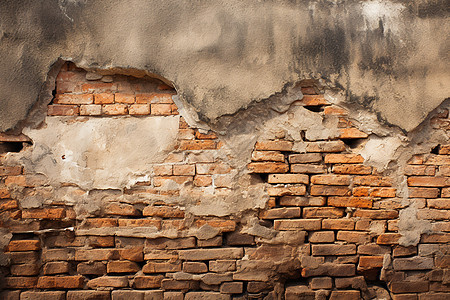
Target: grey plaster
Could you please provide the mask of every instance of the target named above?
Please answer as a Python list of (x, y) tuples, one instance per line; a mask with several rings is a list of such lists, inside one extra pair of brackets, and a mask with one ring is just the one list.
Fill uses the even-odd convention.
[(252, 103), (283, 92), (285, 87), (305, 78), (320, 79), (330, 87), (337, 87), (343, 91), (348, 103), (360, 104), (376, 112), (381, 119), (407, 130), (413, 129), (437, 106), (449, 95), (448, 30), (450, 26), (446, 1), (427, 0), (407, 1), (393, 0), (263, 1), (145, 1), (137, 0), (117, 1), (52, 0), (42, 1), (8, 0), (0, 2), (0, 132), (14, 127), (29, 114), (38, 99), (41, 103), (50, 102), (48, 87), (44, 84), (52, 67), (58, 68), (58, 60), (70, 60), (82, 67), (104, 73), (152, 74), (174, 84), (181, 100), (195, 117), (211, 123), (221, 116), (234, 113)]

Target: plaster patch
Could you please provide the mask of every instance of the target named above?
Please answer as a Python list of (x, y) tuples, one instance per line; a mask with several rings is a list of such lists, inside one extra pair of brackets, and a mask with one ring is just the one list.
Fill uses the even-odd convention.
[(40, 129), (25, 129), (24, 131), (34, 142), (32, 149), (23, 156), (20, 160), (31, 172), (44, 174), (49, 178), (52, 185), (63, 183), (73, 183), (84, 189), (120, 189), (130, 186), (150, 172), (152, 164), (161, 162), (169, 152), (175, 149), (179, 123), (179, 116), (169, 116), (167, 117), (137, 118), (128, 117), (75, 119), (66, 117), (48, 117), (46, 121), (47, 127)]
[(366, 143), (360, 153), (364, 159), (367, 164), (377, 168), (380, 171), (386, 168), (391, 161), (395, 159), (395, 154), (397, 150), (402, 144), (401, 138), (395, 137), (384, 137), (382, 138), (372, 135)]
[(385, 34), (389, 32), (399, 35), (398, 23), (400, 19), (400, 14), (405, 8), (405, 6), (399, 3), (395, 3), (378, 0), (373, 1), (367, 1), (362, 4), (362, 13), (366, 21), (366, 30), (376, 30), (380, 25), (381, 21), (383, 25), (384, 33)]

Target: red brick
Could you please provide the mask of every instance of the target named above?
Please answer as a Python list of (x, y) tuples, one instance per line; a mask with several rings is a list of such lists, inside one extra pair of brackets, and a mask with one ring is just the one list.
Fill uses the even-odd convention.
[(320, 153), (303, 153), (301, 154), (295, 154), (289, 155), (289, 162), (292, 164), (313, 163), (322, 162), (322, 154)]
[(302, 105), (307, 106), (317, 106), (327, 105), (331, 104), (326, 100), (325, 101), (324, 95), (303, 95), (303, 97), (300, 102), (301, 102)]
[(58, 104), (92, 104), (93, 102), (93, 95), (89, 94), (57, 94), (53, 102), (53, 103)]
[(329, 206), (340, 207), (350, 207), (367, 208), (371, 208), (373, 204), (373, 202), (371, 198), (356, 197), (329, 197), (328, 200), (328, 204)]
[(109, 261), (107, 265), (107, 273), (135, 273), (141, 269), (139, 265), (137, 263), (130, 261)]
[(345, 144), (343, 141), (339, 140), (337, 141), (330, 141), (312, 142), (308, 142), (306, 145), (306, 151), (309, 152), (332, 152), (330, 153), (345, 151)]
[(106, 115), (126, 115), (128, 112), (127, 105), (123, 104), (108, 104), (102, 106), (102, 113)]
[(161, 287), (161, 283), (164, 277), (159, 275), (157, 276), (136, 276), (134, 280), (134, 288), (139, 289), (152, 289), (159, 288)]
[(437, 188), (409, 188), (409, 197), (412, 198), (437, 198), (439, 195), (439, 189)]
[(257, 142), (255, 145), (255, 150), (272, 151), (291, 151), (293, 146), (293, 142), (287, 141), (260, 141), (262, 142)]
[(38, 278), (37, 288), (44, 289), (81, 289), (84, 285), (84, 277), (79, 275), (74, 276), (63, 276), (59, 277), (49, 276), (42, 276)]
[(406, 175), (421, 175), (434, 176), (436, 172), (436, 168), (435, 166), (417, 165), (406, 165), (404, 169), (405, 176)]
[(322, 228), (324, 229), (337, 230), (353, 230), (355, 226), (355, 222), (353, 220), (347, 219), (323, 219), (322, 222)]
[(154, 103), (159, 104), (157, 103), (168, 104), (172, 104), (173, 102), (172, 97), (172, 93), (148, 93), (146, 94), (137, 94), (136, 97), (136, 102), (139, 103)]
[(32, 289), (36, 287), (38, 281), (38, 277), (7, 277), (3, 278), (3, 287), (9, 289)]
[(298, 207), (292, 207), (288, 208), (276, 208), (268, 210), (261, 212), (260, 217), (260, 218), (265, 219), (281, 219), (292, 218), (296, 218), (300, 217), (301, 213), (301, 209)]
[(450, 163), (450, 156), (448, 155), (442, 155), (428, 154), (425, 158), (424, 164), (429, 165), (439, 165), (437, 166), (444, 165), (449, 165)]
[(79, 113), (79, 107), (75, 105), (48, 105), (48, 109), (47, 114), (50, 116), (71, 116), (78, 115)]
[(325, 157), (325, 163), (340, 164), (352, 164), (363, 163), (364, 161), (363, 157), (361, 155), (353, 154), (327, 154)]
[(151, 104), (151, 115), (162, 116), (172, 115), (172, 105), (170, 104)]
[(299, 174), (270, 174), (268, 177), (268, 183), (276, 184), (283, 183), (289, 184), (290, 183), (295, 183), (308, 184), (309, 182), (309, 178), (307, 175)]
[(217, 148), (217, 142), (213, 140), (182, 140), (179, 146), (179, 150), (213, 150)]
[(113, 83), (95, 82), (91, 82), (93, 83), (87, 83), (82, 85), (82, 91), (91, 93), (94, 92), (107, 92), (111, 93), (116, 91), (117, 89), (117, 84)]
[(291, 172), (293, 173), (297, 173), (316, 174), (327, 173), (327, 167), (324, 165), (304, 164), (292, 164), (291, 167)]
[(332, 169), (334, 173), (339, 174), (347, 174), (366, 175), (371, 174), (372, 170), (373, 169), (369, 166), (365, 166), (361, 164), (344, 164), (340, 165), (334, 165)]
[(401, 234), (395, 233), (386, 233), (379, 235), (377, 239), (377, 244), (386, 244), (384, 245), (398, 244), (401, 236)]
[(41, 250), (40, 242), (39, 240), (13, 240), (12, 242), (11, 240), (6, 250), (12, 252), (29, 251)]
[(361, 131), (356, 128), (343, 128), (338, 130), (340, 133), (339, 138), (344, 139), (356, 139), (367, 138), (368, 136), (367, 134)]
[(249, 171), (253, 173), (285, 173), (289, 171), (289, 165), (284, 163), (272, 162), (253, 162), (255, 163), (250, 163), (248, 166)]
[(343, 196), (350, 195), (351, 193), (350, 189), (348, 187), (344, 186), (337, 186), (317, 185), (313, 185), (312, 184), (310, 194), (316, 196), (330, 196), (334, 195), (339, 196)]
[(129, 106), (128, 109), (130, 115), (149, 115), (150, 113), (150, 106), (147, 104), (133, 104)]
[(44, 209), (27, 209), (22, 211), (22, 218), (27, 219), (35, 218), (36, 219), (61, 219), (65, 217), (65, 209), (63, 208), (46, 208)]
[(392, 210), (357, 210), (354, 214), (355, 217), (367, 218), (372, 219), (394, 219), (398, 218), (398, 211)]
[(311, 177), (311, 183), (315, 184), (330, 185), (349, 185), (351, 180), (351, 177), (347, 175), (336, 175), (330, 174), (328, 175), (316, 175)]
[(306, 191), (306, 187), (303, 185), (288, 185), (290, 186), (285, 185), (284, 187), (268, 187), (267, 190), (269, 196), (277, 197), (286, 196), (298, 196), (305, 195)]
[(178, 209), (180, 208), (165, 206), (148, 206), (144, 208), (143, 212), (143, 216), (148, 216), (166, 218), (184, 218), (185, 213), (183, 212), (185, 211)]
[[(116, 93), (115, 96), (115, 103), (118, 103), (131, 104), (135, 103), (135, 95), (133, 94), (120, 93)], [(147, 104), (146, 107), (149, 107)]]
[(298, 219), (296, 220), (275, 220), (274, 223), (274, 229), (277, 230), (320, 230), (321, 228), (321, 220), (317, 219)]
[(326, 106), (324, 109), (324, 114), (327, 115), (331, 115), (344, 116), (348, 114), (348, 113), (345, 109), (335, 106)]
[(344, 209), (338, 208), (318, 207), (305, 207), (303, 210), (303, 217), (308, 219), (309, 218), (339, 218), (343, 217), (344, 213)]

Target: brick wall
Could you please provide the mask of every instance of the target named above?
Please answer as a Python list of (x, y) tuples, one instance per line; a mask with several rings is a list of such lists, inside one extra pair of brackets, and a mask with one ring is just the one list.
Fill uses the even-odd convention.
[[(398, 176), (379, 173), (351, 148), (369, 137), (353, 125), (345, 109), (331, 104), (309, 84), (302, 87), (305, 97), (292, 105), (305, 107), (324, 119), (338, 118), (338, 135), (325, 140), (303, 141), (304, 151), (297, 151), (291, 137), (283, 131), (257, 141), (245, 170), (239, 170), (219, 152), (225, 145), (214, 132), (204, 133), (192, 128), (180, 117), (177, 147), (165, 160), (148, 171), (148, 179), (120, 191), (102, 190), (86, 191), (70, 183), (55, 187), (49, 185), (45, 175), (31, 173), (21, 165), (7, 165), (0, 159), (0, 223), (5, 233), (11, 233), (11, 238), (4, 250), (9, 262), (2, 267), (3, 299), (175, 299), (374, 299), (390, 291), (393, 299), (447, 299), (450, 290), (450, 145), (437, 145), (427, 153), (412, 156)], [(158, 118), (179, 114), (171, 98), (175, 91), (160, 81), (119, 75), (97, 76), (66, 63), (57, 78), (55, 96), (48, 108), (48, 118)], [(212, 192), (220, 195), (232, 193), (239, 180), (235, 175), (242, 171), (248, 172), (265, 185), (266, 207), (224, 216), (201, 215), (188, 212), (178, 198), (186, 186), (195, 201)], [(400, 220), (408, 207), (413, 207), (414, 217), (430, 226), (421, 233), (419, 245), (401, 246)], [(64, 196), (81, 202), (92, 193), (104, 199), (102, 208), (88, 213), (65, 201)], [(433, 130), (450, 131), (447, 109), (430, 120)], [(52, 199), (35, 208), (22, 208), (20, 200), (29, 197)], [(50, 190), (61, 198), (47, 197)]]

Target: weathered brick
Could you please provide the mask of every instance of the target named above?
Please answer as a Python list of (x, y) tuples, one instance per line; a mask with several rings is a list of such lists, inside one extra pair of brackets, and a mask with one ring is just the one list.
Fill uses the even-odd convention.
[(438, 188), (409, 188), (409, 197), (412, 198), (436, 198), (439, 196), (439, 192), (440, 192)]
[(115, 96), (115, 102), (118, 103), (130, 104), (135, 103), (135, 95), (133, 94), (120, 93), (116, 93)]
[(7, 200), (5, 201), (0, 201), (0, 211), (10, 210), (18, 208), (18, 204), (16, 200)]
[(236, 270), (236, 261), (234, 260), (218, 260), (214, 261), (209, 261), (209, 271), (212, 272), (222, 273)]
[(277, 230), (320, 230), (321, 228), (321, 220), (319, 219), (298, 219), (296, 220), (275, 220), (274, 223), (274, 229)]
[(176, 207), (164, 206), (148, 206), (144, 208), (143, 212), (143, 216), (159, 217), (164, 218), (184, 218), (185, 213), (184, 212), (184, 211)]
[(198, 139), (217, 139), (217, 134), (210, 130), (208, 133), (203, 133), (198, 130), (196, 130), (195, 134), (195, 138)]
[(361, 291), (355, 290), (348, 290), (344, 291), (332, 291), (330, 296), (329, 300), (339, 300), (343, 299), (350, 300), (357, 300), (361, 299), (360, 292)]
[(417, 253), (417, 248), (414, 246), (407, 247), (399, 246), (399, 245), (394, 247), (392, 254), (393, 257), (398, 257), (416, 255)]
[(95, 92), (97, 93), (102, 92), (106, 92), (111, 93), (116, 91), (117, 89), (117, 84), (113, 83), (97, 82), (91, 82), (93, 83), (88, 83), (82, 84), (82, 91), (85, 92), (91, 93)]
[(157, 273), (176, 272), (181, 271), (181, 264), (175, 264), (163, 262), (149, 262), (145, 265), (144, 265), (142, 269), (143, 273)]
[(366, 232), (343, 231), (338, 231), (337, 236), (337, 240), (340, 240), (345, 241), (349, 243), (362, 244), (370, 242), (371, 238), (369, 234)]
[(237, 259), (243, 257), (243, 248), (217, 248), (215, 249), (198, 249), (180, 250), (179, 255), (180, 259), (189, 260), (206, 260), (229, 259)]
[(253, 151), (252, 154), (252, 161), (256, 161), (260, 162), (265, 161), (284, 162), (285, 160), (284, 154), (278, 151)]
[(119, 227), (155, 227), (159, 229), (161, 228), (161, 220), (149, 219), (117, 219)]
[(310, 284), (311, 289), (315, 290), (318, 289), (331, 289), (332, 287), (332, 278), (330, 277), (317, 277), (311, 279)]
[(331, 105), (332, 106), (328, 106), (324, 107), (324, 114), (327, 115), (331, 115), (344, 116), (348, 114), (348, 112), (344, 109), (337, 106)]
[[(94, 94), (94, 103), (97, 104), (110, 104), (114, 103), (114, 94), (108, 93), (101, 93), (97, 94)], [(85, 104), (84, 102), (83, 104)]]
[(196, 274), (200, 273), (204, 273), (208, 272), (208, 267), (205, 263), (201, 262), (184, 262), (183, 265), (183, 271), (187, 273), (192, 273)]
[(370, 208), (374, 205), (373, 204), (372, 198), (356, 197), (329, 197), (328, 200), (328, 204), (329, 206), (340, 207), (349, 207), (366, 208)]
[(325, 165), (304, 164), (292, 164), (291, 167), (291, 172), (294, 173), (316, 174), (326, 173), (328, 171)]
[(223, 241), (222, 236), (217, 236), (210, 239), (204, 240), (197, 239), (197, 246), (201, 248), (206, 247), (217, 247), (222, 245), (223, 243)]
[(351, 255), (356, 254), (356, 245), (345, 245), (329, 244), (323, 245), (312, 245), (311, 247), (312, 251), (312, 255), (316, 256), (327, 255)]
[(353, 179), (353, 183), (356, 185), (378, 186), (392, 186), (393, 182), (392, 178), (373, 175), (369, 175), (365, 176), (355, 176)]
[(140, 270), (140, 268), (138, 264), (134, 262), (128, 261), (109, 261), (107, 264), (107, 273), (134, 273)]
[(325, 163), (336, 164), (352, 164), (363, 163), (364, 161), (363, 157), (361, 155), (353, 154), (329, 154), (325, 155)]
[(433, 269), (434, 265), (433, 258), (422, 257), (416, 256), (417, 257), (407, 258), (398, 258), (394, 259), (393, 264), (394, 270), (422, 270)]
[(12, 265), (10, 268), (11, 275), (16, 276), (34, 276), (39, 274), (39, 265), (30, 263), (28, 264), (26, 264)]
[(226, 235), (226, 244), (232, 246), (252, 245), (254, 244), (254, 236), (236, 231), (232, 232), (231, 232)]
[[(67, 300), (89, 300), (93, 299), (98, 300), (110, 300), (110, 292), (108, 291), (68, 291), (67, 294)], [(132, 298), (128, 300), (135, 300)]]
[(36, 288), (36, 287), (38, 281), (38, 277), (4, 277), (3, 280), (3, 288), (10, 289), (31, 289)]
[(328, 141), (312, 142), (308, 142), (306, 145), (306, 151), (309, 152), (332, 152), (330, 153), (345, 151), (345, 144), (342, 140), (339, 140), (335, 141)]
[[(437, 292), (438, 293), (434, 292), (430, 293), (426, 293), (418, 294), (418, 300), (447, 300), (448, 298), (448, 293), (444, 292), (443, 293)], [(408, 299), (404, 299), (405, 300), (410, 300)], [(402, 299), (400, 299), (400, 300), (404, 300)], [(412, 297), (411, 299), (413, 299)], [(397, 300), (396, 298), (395, 300)]]
[[(450, 176), (450, 165), (441, 165), (443, 166), (439, 166), (439, 175), (442, 176)], [(429, 174), (424, 174), (427, 175)], [(432, 175), (434, 175), (433, 173)]]
[(140, 214), (139, 210), (138, 210), (132, 205), (124, 203), (110, 203), (105, 209), (105, 213), (110, 215), (114, 215), (135, 216), (139, 216)]
[(371, 166), (367, 166), (360, 164), (342, 164), (340, 165), (334, 165), (332, 169), (333, 172), (337, 174), (349, 174), (362, 175), (366, 175), (371, 174), (372, 170)]
[(93, 95), (91, 94), (57, 94), (53, 102), (56, 104), (92, 104), (93, 102)]
[(359, 259), (358, 269), (367, 270), (367, 269), (382, 268), (383, 266), (383, 264), (384, 256), (361, 256)]
[(59, 277), (53, 276), (42, 276), (38, 278), (37, 288), (44, 289), (79, 289), (83, 287), (84, 283), (84, 277), (79, 275), (74, 276), (63, 276)]
[(268, 177), (268, 183), (277, 184), (283, 183), (287, 184), (292, 183), (309, 184), (309, 178), (307, 175), (301, 174), (270, 174)]
[(194, 290), (199, 289), (199, 283), (198, 281), (186, 280), (162, 279), (161, 288), (164, 290)]
[(220, 288), (220, 293), (225, 294), (239, 294), (243, 292), (243, 282), (226, 282), (222, 284)]
[(89, 218), (84, 220), (80, 227), (83, 229), (99, 228), (106, 227), (116, 227), (118, 222), (116, 219), (108, 218)]
[(117, 259), (118, 257), (118, 253), (116, 249), (90, 249), (86, 250), (82, 249), (78, 249), (75, 253), (75, 260), (80, 261), (104, 261), (108, 260)]
[(365, 218), (372, 219), (394, 219), (398, 218), (398, 211), (394, 210), (364, 210), (360, 209), (362, 210), (357, 210), (354, 214), (355, 217)]
[(409, 177), (407, 181), (409, 186), (426, 187), (445, 187), (450, 185), (450, 178), (448, 177), (441, 177), (421, 176), (412, 176), (414, 177)]
[(289, 163), (294, 164), (313, 163), (321, 162), (322, 160), (322, 154), (320, 153), (304, 153), (300, 154), (293, 154), (289, 155)]
[[(355, 269), (356, 269), (354, 264), (342, 264), (328, 263), (324, 263), (314, 268), (303, 268), (300, 274), (304, 277), (327, 276), (332, 276), (332, 277), (336, 276), (340, 277), (353, 276), (355, 275)], [(318, 244), (314, 246), (319, 246)]]
[(40, 242), (39, 240), (13, 240), (8, 244), (7, 251), (13, 252), (26, 251), (32, 251), (39, 250), (41, 249)]
[(405, 176), (406, 175), (410, 176), (412, 175), (421, 176), (419, 175), (426, 176), (434, 176), (436, 172), (436, 168), (435, 166), (417, 165), (406, 165), (404, 169)]
[(449, 210), (450, 208), (450, 199), (445, 199), (442, 198), (438, 199), (427, 199), (427, 206), (431, 208), (441, 209), (445, 209)]
[(185, 300), (206, 300), (210, 299), (219, 300), (231, 300), (230, 295), (221, 294), (218, 292), (189, 292), (185, 294)]
[(124, 288), (129, 286), (129, 284), (128, 280), (126, 276), (101, 276), (103, 277), (99, 277), (89, 280), (87, 284), (86, 285), (87, 287), (93, 289), (109, 287), (116, 288)]
[(79, 109), (79, 111), (80, 115), (85, 116), (97, 116), (101, 115), (102, 110), (102, 106), (100, 105), (96, 105), (90, 104), (92, 105), (81, 105)]
[(27, 218), (44, 219), (61, 219), (65, 217), (65, 209), (63, 208), (45, 208), (43, 209), (28, 209), (22, 210), (22, 218), (27, 219)]
[(285, 163), (277, 162), (253, 162), (248, 165), (248, 170), (253, 173), (285, 173), (289, 171), (289, 165)]
[[(20, 295), (20, 300), (66, 300), (66, 292), (64, 291), (36, 291), (38, 292), (32, 291), (25, 291), (20, 294)], [(5, 299), (3, 298), (1, 299), (8, 300), (7, 298)], [(17, 296), (17, 300), (19, 299)]]
[(450, 233), (432, 233), (428, 234), (422, 234), (420, 242), (423, 243), (450, 243)]
[(417, 211), (417, 217), (418, 219), (437, 220), (446, 220), (450, 219), (450, 210), (444, 209), (446, 210), (430, 209), (421, 209)]
[(285, 292), (284, 299), (289, 300), (301, 299), (308, 300), (314, 300), (315, 298), (315, 292), (307, 287), (308, 286), (300, 285), (292, 285), (286, 287)]
[(257, 142), (255, 145), (255, 150), (272, 151), (291, 151), (293, 146), (293, 142), (287, 141), (260, 141), (262, 142)]
[(79, 113), (79, 107), (76, 105), (48, 105), (47, 115), (52, 116), (71, 116), (78, 115)]
[(109, 115), (125, 115), (129, 112), (128, 111), (127, 105), (123, 104), (107, 104), (102, 106), (102, 114)]
[(199, 164), (200, 163), (196, 164), (196, 173), (199, 174), (203, 175), (218, 174), (226, 174), (230, 172), (231, 170), (230, 166), (227, 164), (221, 163)]
[(43, 270), (44, 275), (48, 275), (61, 274), (68, 273), (70, 267), (68, 262), (62, 261), (57, 261), (55, 262), (49, 262), (44, 265)]
[(427, 292), (429, 289), (429, 282), (425, 281), (397, 281), (391, 283), (390, 288), (393, 293), (410, 293)]
[(322, 222), (322, 227), (323, 229), (340, 230), (353, 230), (355, 226), (355, 222), (353, 220), (347, 219), (323, 219)]
[(344, 139), (356, 139), (367, 138), (368, 136), (367, 134), (357, 129), (357, 128), (352, 127), (350, 128), (343, 128), (339, 129), (340, 134), (339, 137), (339, 138)]
[(20, 166), (0, 166), (0, 176), (11, 176), (20, 175), (22, 172), (22, 167)]
[(190, 237), (186, 238), (181, 238), (175, 239), (163, 238), (151, 239), (147, 239), (145, 243), (145, 250), (156, 249), (160, 250), (167, 249), (179, 249), (194, 248), (196, 244), (195, 238), (193, 237)]
[(84, 275), (102, 275), (106, 273), (106, 266), (104, 263), (100, 262), (93, 262), (89, 263), (79, 263), (77, 266), (77, 273)]
[(130, 115), (149, 115), (150, 113), (150, 106), (147, 104), (133, 104), (129, 106), (128, 109)]
[(153, 171), (154, 175), (158, 176), (173, 175), (173, 166), (171, 165), (154, 165), (153, 167)]
[(306, 218), (338, 218), (343, 217), (344, 213), (344, 209), (339, 208), (321, 207), (307, 207), (303, 208), (303, 217)]
[(395, 233), (386, 233), (379, 235), (376, 242), (378, 243), (376, 244), (387, 244), (385, 245), (394, 244), (398, 244), (401, 236), (401, 234)]
[(11, 195), (10, 194), (9, 190), (6, 188), (0, 188), (0, 199), (3, 199), (10, 198)]
[(349, 185), (351, 181), (351, 177), (348, 175), (340, 175), (328, 174), (326, 175), (316, 175), (311, 177), (311, 183), (315, 184), (328, 185)]
[(450, 187), (446, 188), (442, 188), (441, 197), (446, 198), (450, 198)]
[(155, 103), (154, 105), (152, 102), (151, 107), (151, 115), (162, 116), (172, 115), (172, 105), (170, 104)]
[(179, 146), (179, 150), (212, 150), (217, 148), (217, 142), (213, 140), (182, 140)]
[(344, 186), (338, 186), (318, 185), (313, 185), (312, 184), (310, 193), (314, 196), (343, 196), (350, 195), (351, 193), (350, 189), (348, 187)]
[(309, 235), (308, 239), (310, 243), (333, 243), (335, 239), (333, 231), (319, 231), (315, 232), (310, 232)]
[(220, 232), (230, 232), (235, 231), (236, 227), (236, 221), (232, 220), (220, 219), (212, 219), (206, 220), (200, 219), (195, 222), (195, 223), (197, 227), (201, 227), (206, 224), (212, 227), (218, 228)]
[(196, 175), (194, 178), (193, 184), (196, 186), (203, 187), (204, 187), (212, 185), (212, 175)]
[(305, 195), (306, 191), (306, 187), (303, 185), (290, 185), (288, 186), (286, 185), (282, 187), (268, 187), (267, 189), (268, 195), (273, 197), (290, 196), (297, 196)]
[(119, 255), (119, 259), (124, 260), (128, 260), (132, 261), (139, 262), (143, 261), (143, 248), (140, 246), (136, 246), (134, 247), (130, 247), (123, 249), (117, 249), (118, 255)]
[(326, 197), (311, 197), (291, 196), (284, 196), (280, 198), (279, 202), (281, 206), (321, 206), (325, 205), (326, 201)]
[(265, 219), (273, 219), (292, 218), (296, 218), (300, 217), (301, 213), (301, 209), (298, 207), (292, 207), (288, 208), (276, 208), (268, 210), (262, 212), (261, 211), (260, 218)]

